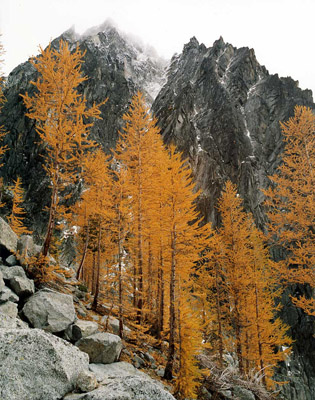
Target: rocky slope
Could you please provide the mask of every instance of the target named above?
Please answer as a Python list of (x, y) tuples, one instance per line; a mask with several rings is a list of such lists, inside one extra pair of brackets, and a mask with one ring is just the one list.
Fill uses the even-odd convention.
[[(31, 236), (25, 236), (19, 239), (4, 220), (0, 218), (0, 385), (0, 400), (58, 400), (63, 399), (72, 400), (76, 399), (97, 400), (109, 399), (114, 400), (175, 400), (160, 382), (152, 379), (146, 374), (136, 369), (133, 365), (118, 361), (123, 347), (121, 338), (113, 334), (105, 332), (103, 327), (96, 322), (77, 318), (73, 299), (79, 302), (74, 289), (79, 282), (67, 282), (73, 292), (68, 294), (45, 288), (35, 291), (34, 281), (28, 278), (22, 260), (35, 251)], [(66, 280), (62, 288), (67, 286)]]
[[(74, 47), (77, 42), (86, 53), (83, 71), (89, 78), (81, 88), (90, 103), (100, 102), (108, 96), (108, 101), (102, 108), (102, 120), (96, 122), (91, 134), (107, 151), (115, 145), (118, 130), (122, 125), (121, 117), (127, 109), (132, 94), (137, 90), (143, 90), (150, 104), (154, 99), (152, 108), (158, 119), (164, 139), (168, 143), (172, 141), (184, 152), (192, 166), (197, 184), (202, 190), (198, 205), (206, 219), (218, 224), (218, 218), (215, 205), (225, 180), (230, 179), (238, 185), (240, 195), (245, 199), (245, 206), (252, 211), (259, 225), (264, 228), (265, 218), (262, 206), (263, 198), (258, 188), (267, 185), (267, 176), (273, 173), (280, 161), (283, 145), (279, 121), (287, 120), (293, 113), (294, 105), (299, 104), (314, 107), (311, 91), (300, 89), (294, 80), (269, 74), (266, 68), (259, 64), (252, 49), (244, 48), (237, 49), (220, 38), (209, 49), (193, 38), (185, 45), (182, 53), (173, 57), (167, 70), (166, 81), (163, 61), (147, 53), (118, 32), (115, 28), (107, 24), (89, 31), (79, 38), (72, 29), (61, 35)], [(9, 183), (19, 173), (27, 190), (27, 210), (32, 219), (30, 226), (40, 234), (41, 228), (40, 218), (43, 202), (47, 201), (47, 183), (41, 164), (42, 147), (38, 144), (34, 124), (24, 116), (25, 110), (19, 94), (31, 90), (30, 80), (35, 78), (35, 70), (27, 62), (14, 69), (8, 78), (5, 94), (8, 99), (0, 119), (10, 133), (7, 137), (7, 143), (10, 149), (5, 158), (5, 166), (0, 172)], [(315, 381), (313, 322), (295, 309), (286, 307), (283, 318), (292, 326), (292, 334), (296, 342), (292, 359), (288, 364), (283, 366), (283, 372), (291, 382), (284, 391), (286, 399), (309, 400), (315, 396)], [(57, 47), (59, 37), (51, 43)]]

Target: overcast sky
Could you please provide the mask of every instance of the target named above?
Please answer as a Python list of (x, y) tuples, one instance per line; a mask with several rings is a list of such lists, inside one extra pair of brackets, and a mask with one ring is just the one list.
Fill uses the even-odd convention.
[(0, 0), (0, 30), (6, 53), (5, 58), (4, 73), (7, 74), (16, 66), (38, 52), (38, 45), (46, 46), (52, 40), (73, 25), (78, 34), (93, 26), (98, 25), (110, 18), (115, 21), (118, 27), (127, 33), (132, 33), (154, 47), (160, 55), (169, 58), (176, 52), (181, 52), (184, 44), (193, 36), (208, 47), (221, 36), (226, 41), (237, 47), (247, 46), (254, 49), (259, 62), (267, 67), (270, 73), (277, 73), (281, 76), (290, 76), (300, 82), (300, 87), (315, 90), (315, 65), (314, 34), (315, 0), (144, 0)]

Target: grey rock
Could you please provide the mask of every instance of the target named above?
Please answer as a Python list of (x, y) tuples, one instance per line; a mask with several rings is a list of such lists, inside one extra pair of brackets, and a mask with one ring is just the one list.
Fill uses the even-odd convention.
[(101, 385), (99, 388), (87, 394), (82, 398), (85, 400), (152, 400), (174, 400), (173, 396), (165, 390), (162, 384), (152, 379), (144, 373), (139, 371), (130, 364), (123, 362), (120, 362), (107, 365), (97, 364), (90, 364), (89, 368), (95, 373)]
[(91, 321), (87, 321), (78, 319), (76, 322), (68, 327), (65, 332), (71, 340), (75, 342), (81, 339), (82, 338), (92, 335), (97, 332), (98, 328), (98, 324), (95, 322)]
[(0, 304), (4, 303), (8, 301), (15, 302), (13, 303), (18, 303), (19, 299), (19, 297), (9, 288), (5, 286), (1, 293), (0, 294)]
[(23, 297), (29, 296), (35, 293), (35, 288), (34, 281), (29, 279), (25, 277), (17, 276), (15, 276), (10, 279), (10, 286), (19, 297)]
[(136, 369), (145, 367), (145, 362), (142, 358), (137, 355), (136, 354), (133, 358), (133, 364), (135, 367)]
[(93, 390), (98, 387), (98, 383), (96, 377), (96, 376), (93, 372), (84, 370), (83, 372), (82, 370), (78, 376), (76, 384), (77, 389), (81, 391), (82, 392), (89, 392)]
[(211, 400), (212, 398), (212, 396), (210, 392), (204, 387), (201, 388), (201, 392), (202, 394), (204, 399), (207, 400)]
[(33, 327), (43, 329), (49, 332), (60, 332), (64, 330), (75, 321), (76, 317), (72, 296), (56, 292), (48, 289), (39, 291), (29, 298), (22, 310), (24, 315)]
[(0, 294), (2, 290), (3, 290), (5, 286), (3, 278), (3, 275), (0, 269)]
[(70, 393), (63, 397), (63, 400), (78, 400), (82, 399), (85, 395), (83, 392), (83, 394), (81, 393)]
[(0, 329), (24, 329), (29, 328), (28, 324), (18, 318), (14, 318), (0, 312)]
[(8, 301), (0, 305), (0, 313), (6, 314), (7, 315), (12, 318), (16, 318), (18, 314), (18, 311), (17, 304), (10, 301)]
[(7, 252), (15, 253), (17, 249), (17, 242), (18, 238), (17, 236), (8, 224), (0, 217), (0, 251), (2, 247)]
[(112, 363), (118, 360), (121, 351), (123, 346), (121, 340), (118, 336), (108, 333), (100, 332), (79, 340), (76, 344), (80, 350), (85, 352), (89, 355), (91, 363), (100, 363), (107, 364)]
[(24, 265), (28, 263), (30, 257), (33, 257), (38, 255), (41, 251), (41, 246), (37, 245), (34, 244), (33, 237), (29, 235), (23, 235), (18, 239), (17, 246), (17, 254), (20, 262)]
[(160, 367), (159, 367), (156, 372), (158, 376), (163, 377), (165, 373), (165, 369)]
[(10, 255), (10, 256), (6, 258), (5, 263), (9, 266), (13, 266), (17, 264), (17, 260), (15, 256), (14, 255)]
[(11, 267), (0, 265), (0, 270), (2, 273), (4, 281), (10, 281), (13, 277), (18, 276), (25, 278), (26, 278), (26, 275), (24, 269), (20, 266), (13, 266)]
[(75, 347), (59, 338), (38, 329), (9, 329), (0, 331), (0, 400), (55, 400), (59, 399), (76, 387), (77, 379), (81, 371), (88, 370), (88, 359), (87, 355), (81, 352)]
[(152, 364), (155, 364), (155, 360), (153, 356), (148, 352), (147, 352), (143, 354), (145, 355), (144, 356), (145, 360)]
[(152, 400), (175, 400), (175, 398), (155, 381), (137, 376), (133, 377), (127, 377), (122, 380), (113, 379), (104, 386), (100, 386), (99, 388), (88, 393), (80, 399), (85, 400)]
[[(108, 320), (108, 325), (112, 330), (114, 334), (118, 335), (119, 333), (119, 320), (116, 318), (112, 316), (103, 316), (100, 322), (105, 325), (107, 325), (106, 324)], [(127, 326), (123, 325), (123, 333), (126, 337), (127, 336), (129, 335), (131, 331)]]
[(247, 389), (240, 386), (234, 386), (233, 389), (233, 398), (237, 398), (240, 400), (255, 400), (256, 398), (254, 394), (250, 391)]
[(111, 379), (116, 378), (122, 379), (129, 376), (147, 376), (142, 372), (137, 370), (132, 364), (125, 362), (115, 362), (111, 364), (102, 364), (90, 363), (89, 368), (96, 376), (98, 382), (106, 382)]
[(87, 314), (85, 310), (81, 308), (79, 308), (77, 309), (77, 313), (80, 317), (84, 317), (83, 318), (87, 316)]

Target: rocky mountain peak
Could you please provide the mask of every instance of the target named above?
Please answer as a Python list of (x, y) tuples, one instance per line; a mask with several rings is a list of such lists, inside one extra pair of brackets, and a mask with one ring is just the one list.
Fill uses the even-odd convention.
[(217, 216), (215, 205), (224, 181), (229, 178), (238, 185), (247, 205), (254, 213), (259, 224), (264, 225), (264, 218), (261, 206), (263, 198), (258, 188), (266, 185), (268, 175), (273, 172), (279, 163), (282, 144), (279, 121), (288, 119), (292, 114), (296, 104), (313, 106), (311, 91), (300, 89), (292, 79), (284, 78), (269, 74), (268, 70), (257, 61), (254, 50), (246, 47), (237, 48), (226, 42), (221, 37), (208, 48), (193, 38), (185, 45), (182, 53), (172, 58), (167, 75), (167, 82), (161, 90), (153, 105), (153, 110), (157, 117), (166, 142), (174, 142), (190, 160), (199, 186), (203, 193), (201, 197), (200, 208), (207, 219), (217, 224)]

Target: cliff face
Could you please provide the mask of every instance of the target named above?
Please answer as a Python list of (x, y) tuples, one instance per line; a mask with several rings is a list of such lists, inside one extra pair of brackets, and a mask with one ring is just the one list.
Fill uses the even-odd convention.
[(167, 75), (167, 81), (153, 104), (153, 110), (157, 117), (166, 143), (174, 141), (190, 160), (198, 185), (203, 190), (199, 205), (202, 212), (211, 221), (217, 224), (217, 214), (214, 206), (224, 183), (228, 178), (238, 185), (240, 195), (245, 199), (245, 204), (254, 214), (261, 227), (264, 223), (264, 216), (261, 209), (262, 195), (257, 188), (266, 186), (266, 176), (272, 174), (279, 163), (282, 144), (279, 122), (287, 119), (292, 115), (295, 104), (313, 106), (311, 91), (299, 89), (297, 83), (290, 78), (280, 78), (276, 75), (270, 75), (266, 69), (257, 62), (254, 51), (247, 48), (238, 49), (220, 39), (209, 49), (202, 45), (193, 37), (184, 47), (182, 54), (173, 57)]
[[(132, 95), (138, 90), (143, 91), (156, 116), (166, 143), (174, 142), (188, 158), (193, 170), (197, 185), (202, 191), (198, 205), (208, 221), (219, 223), (215, 205), (226, 180), (230, 179), (237, 184), (240, 195), (245, 199), (245, 206), (252, 211), (260, 227), (264, 228), (265, 218), (262, 206), (263, 198), (259, 188), (267, 185), (267, 176), (273, 173), (281, 160), (283, 146), (279, 121), (285, 121), (292, 115), (296, 104), (306, 105), (314, 108), (311, 91), (300, 89), (294, 80), (271, 75), (257, 61), (253, 50), (246, 48), (238, 49), (220, 39), (209, 49), (193, 38), (185, 45), (182, 53), (173, 57), (168, 67), (165, 79), (165, 62), (145, 51), (120, 34), (112, 27), (106, 24), (79, 37), (71, 29), (62, 35), (74, 48), (77, 42), (85, 53), (83, 72), (89, 78), (80, 88), (90, 104), (100, 102), (108, 97), (107, 103), (102, 106), (102, 120), (96, 121), (91, 134), (107, 151), (114, 146), (122, 123), (121, 117), (127, 109)], [(27, 211), (31, 218), (30, 222), (40, 235), (43, 203), (48, 204), (49, 195), (47, 179), (41, 166), (43, 146), (39, 144), (33, 122), (25, 117), (25, 110), (20, 94), (33, 89), (29, 81), (36, 79), (36, 72), (30, 63), (26, 62), (14, 69), (8, 78), (5, 94), (7, 101), (0, 119), (10, 133), (6, 140), (10, 149), (6, 154), (4, 167), (0, 172), (8, 183), (18, 175), (22, 177), (27, 193)], [(283, 366), (282, 372), (291, 383), (285, 390), (285, 399), (311, 399), (315, 394), (314, 339), (312, 335), (314, 322), (286, 304), (282, 318), (291, 325), (293, 337), (297, 340), (289, 365)], [(59, 37), (52, 42), (52, 46), (58, 46)]]

